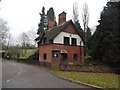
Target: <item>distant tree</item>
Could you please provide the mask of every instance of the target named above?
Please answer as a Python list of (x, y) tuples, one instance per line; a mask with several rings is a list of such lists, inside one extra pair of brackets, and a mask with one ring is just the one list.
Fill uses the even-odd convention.
[(79, 12), (77, 3), (76, 1), (73, 5), (73, 15), (72, 15), (74, 23), (77, 22), (78, 22), (79, 18), (78, 20)]
[(26, 56), (26, 50), (29, 49), (30, 45), (30, 39), (28, 35), (24, 32), (21, 34), (20, 35), (18, 38), (18, 44), (21, 46), (22, 50), (22, 56)]
[(1, 42), (0, 46), (1, 44), (4, 50), (5, 45), (6, 47), (6, 41), (7, 43), (6, 39), (7, 40), (9, 32), (8, 34), (9, 30), (7, 23), (7, 22), (0, 18), (0, 44)]
[(73, 16), (73, 21), (76, 27), (82, 34), (81, 34), (84, 38), (84, 33), (80, 25), (78, 17), (79, 16), (79, 12), (77, 3), (76, 1), (73, 5), (73, 11), (72, 18)]
[(38, 25), (38, 29), (37, 34), (42, 33), (40, 32), (44, 32), (44, 31), (47, 27), (47, 19), (45, 13), (45, 7), (42, 7), (42, 13), (38, 13), (40, 14), (40, 19), (41, 17), (40, 22)]
[(101, 16), (99, 22), (100, 24), (98, 25), (96, 30), (94, 34), (93, 35), (91, 44), (92, 50), (92, 55), (94, 59), (105, 64), (111, 65), (120, 66), (120, 29), (119, 31), (120, 26), (119, 24), (120, 20), (119, 16), (120, 10), (120, 8), (117, 7), (120, 7), (120, 3), (116, 2), (108, 2), (106, 8), (105, 6), (102, 12), (101, 11)]
[(83, 8), (82, 17), (84, 29), (84, 32), (88, 31), (87, 30), (89, 19), (89, 12), (87, 3), (84, 3)]
[(30, 48), (34, 48), (35, 46), (35, 42), (34, 38), (36, 37), (36, 33), (34, 28), (32, 29), (27, 32), (26, 33), (29, 38), (29, 40)]

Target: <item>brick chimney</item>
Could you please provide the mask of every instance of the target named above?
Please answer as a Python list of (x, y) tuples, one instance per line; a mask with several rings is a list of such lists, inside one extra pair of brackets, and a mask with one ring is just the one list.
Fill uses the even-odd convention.
[(58, 17), (59, 21), (58, 19), (58, 25), (62, 24), (62, 23), (66, 22), (66, 14), (63, 10), (63, 12), (59, 14), (59, 19)]
[(48, 29), (50, 29), (54, 27), (54, 21), (52, 20), (48, 20)]

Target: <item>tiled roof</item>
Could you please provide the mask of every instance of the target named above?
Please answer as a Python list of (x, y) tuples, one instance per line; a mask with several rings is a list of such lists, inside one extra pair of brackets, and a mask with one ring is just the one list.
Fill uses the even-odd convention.
[(84, 36), (82, 31), (81, 30), (77, 30), (75, 26), (72, 21), (73, 20), (70, 20), (60, 25), (56, 26), (53, 28), (49, 30), (45, 30), (44, 32), (45, 33), (40, 35), (40, 36), (35, 39), (35, 40), (39, 40), (43, 38), (43, 36), (44, 34), (44, 38), (47, 38), (48, 40), (52, 40), (61, 32), (71, 23), (72, 23), (75, 28), (75, 29), (79, 35), (80, 35), (84, 42), (84, 40), (83, 36)]

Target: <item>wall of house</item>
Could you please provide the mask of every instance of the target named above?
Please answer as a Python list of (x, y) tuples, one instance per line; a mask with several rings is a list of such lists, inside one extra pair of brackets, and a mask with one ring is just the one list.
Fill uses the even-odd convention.
[(82, 58), (85, 58), (81, 55), (84, 53), (84, 47), (75, 46), (63, 45), (57, 44), (53, 44), (53, 46), (54, 48), (52, 49), (58, 49), (67, 51), (68, 55), (68, 59), (69, 61), (74, 62), (74, 57), (73, 56), (74, 54), (78, 54), (78, 60), (80, 60), (80, 56), (82, 56)]
[(64, 44), (64, 37), (70, 37), (70, 46), (71, 44), (71, 38), (76, 38), (77, 40), (77, 46), (80, 46), (80, 40), (81, 42), (81, 46), (84, 46), (83, 42), (81, 38), (78, 34), (73, 34), (65, 32), (62, 32), (60, 33), (54, 38), (53, 43), (62, 44)]
[[(59, 67), (60, 59), (61, 59), (60, 52), (58, 57), (53, 59), (52, 56), (52, 50), (56, 49), (63, 50), (67, 51), (68, 57), (68, 61), (70, 62), (74, 62), (75, 61), (73, 55), (76, 54), (78, 55), (78, 60), (76, 60), (82, 63), (84, 59), (84, 47), (74, 46), (70, 46), (59, 44), (50, 44), (48, 45), (44, 45), (39, 47), (39, 59), (40, 63), (44, 63), (45, 62), (46, 64), (50, 64), (52, 68), (53, 67)], [(44, 60), (44, 54), (45, 52), (47, 56), (46, 60)]]
[[(51, 53), (52, 45), (42, 45), (44, 46), (39, 46), (39, 60), (42, 65), (44, 63), (45, 61), (45, 63), (50, 65), (51, 63)], [(44, 54), (46, 54), (46, 60), (44, 60)]]

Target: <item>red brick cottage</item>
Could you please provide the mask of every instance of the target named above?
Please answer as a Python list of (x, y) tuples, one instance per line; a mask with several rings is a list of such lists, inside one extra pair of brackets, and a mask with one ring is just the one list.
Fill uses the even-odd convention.
[(61, 12), (63, 13), (59, 14), (59, 18), (58, 25), (54, 27), (54, 21), (49, 20), (48, 23), (49, 30), (48, 28), (48, 30), (44, 30), (44, 33), (40, 33), (39, 35), (40, 36), (36, 38), (37, 43), (38, 41), (39, 55), (39, 60), (42, 65), (46, 66), (48, 65), (52, 67), (58, 67), (61, 62), (67, 62), (78, 63), (78, 62), (82, 64), (83, 64), (84, 60), (84, 43), (83, 38), (80, 31), (76, 29), (76, 28), (73, 22), (71, 21), (73, 20), (70, 20), (66, 22), (66, 14), (65, 12)]

